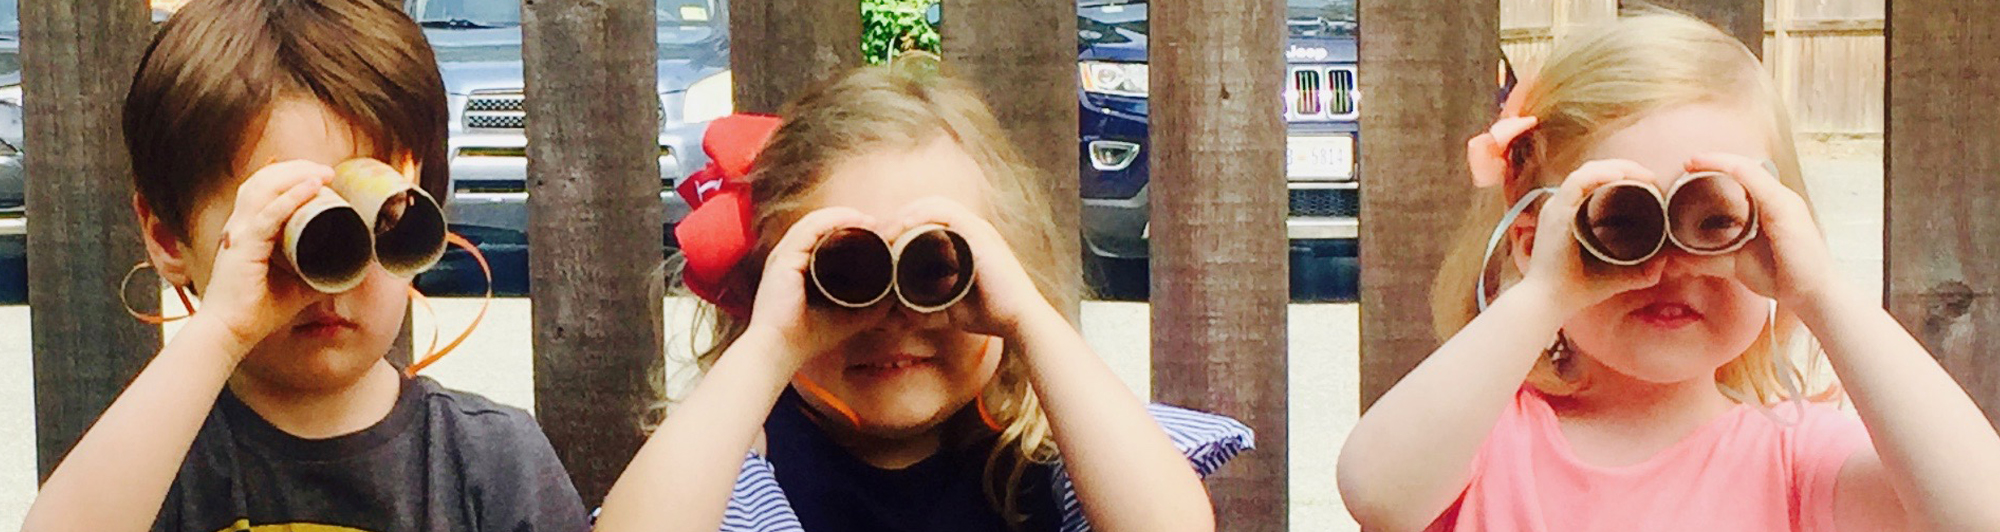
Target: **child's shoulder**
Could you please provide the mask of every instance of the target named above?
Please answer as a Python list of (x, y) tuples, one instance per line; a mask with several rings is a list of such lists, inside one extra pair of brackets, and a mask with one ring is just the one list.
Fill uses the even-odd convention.
[(428, 377), (416, 376), (404, 393), (412, 394), (422, 413), (434, 425), (433, 430), (440, 429), (469, 433), (476, 436), (493, 436), (521, 433), (532, 434), (536, 440), (545, 440), (538, 424), (529, 412), (521, 408), (499, 403), (476, 393), (448, 388)]

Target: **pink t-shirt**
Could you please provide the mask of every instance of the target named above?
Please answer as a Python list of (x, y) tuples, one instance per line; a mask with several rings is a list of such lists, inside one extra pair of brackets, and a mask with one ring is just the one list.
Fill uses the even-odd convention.
[[(1749, 406), (1738, 406), (1690, 434), (1682, 441), (1640, 463), (1619, 467), (1599, 467), (1580, 462), (1560, 432), (1556, 416), (1543, 396), (1524, 387), (1503, 414), (1473, 463), (1471, 482), (1458, 502), (1430, 528), (1434, 531), (1638, 532), (1653, 531), (1746, 532), (1833, 530), (1833, 494), (1838, 472), (1848, 457), (1871, 441), (1856, 415), (1822, 404), (1810, 404), (1797, 426), (1784, 427)], [(1774, 406), (1775, 413), (1788, 419), (1799, 415), (1789, 403)]]

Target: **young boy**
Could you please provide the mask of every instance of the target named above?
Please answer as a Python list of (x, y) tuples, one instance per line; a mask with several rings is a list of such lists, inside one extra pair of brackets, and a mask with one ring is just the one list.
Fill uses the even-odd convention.
[(201, 295), (201, 307), (94, 425), (47, 480), (26, 521), (26, 530), (154, 530), (581, 531), (588, 527), (580, 499), (538, 425), (527, 413), (420, 378), (405, 378), (384, 359), (404, 320), (409, 282), (374, 265), (359, 288), (333, 296), (312, 291), (274, 253), (286, 219), (331, 180), (331, 165), (358, 156), (419, 167), (420, 184), (436, 198), (447, 198), (445, 144), (448, 113), (440, 74), (419, 27), (391, 0), (194, 0), (164, 25), (139, 65), (124, 112), (124, 132), (135, 170), (135, 206), (153, 267), (169, 282)]

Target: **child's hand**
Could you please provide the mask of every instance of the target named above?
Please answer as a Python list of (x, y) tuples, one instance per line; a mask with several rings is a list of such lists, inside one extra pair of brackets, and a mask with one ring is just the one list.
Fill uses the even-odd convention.
[(1600, 186), (1623, 180), (1651, 181), (1652, 173), (1639, 164), (1625, 160), (1612, 159), (1587, 162), (1569, 175), (1556, 193), (1542, 204), (1536, 223), (1528, 267), (1521, 285), (1549, 292), (1561, 307), (1569, 312), (1579, 311), (1620, 293), (1652, 286), (1661, 279), (1664, 261), (1653, 260), (1634, 266), (1615, 266), (1587, 260), (1573, 233), (1576, 215), (1590, 192)]
[(202, 292), (202, 306), (192, 320), (215, 320), (243, 347), (245, 351), (287, 323), (321, 295), (303, 283), (287, 267), (273, 267), (284, 226), (291, 216), (330, 183), (334, 176), (333, 168), (308, 161), (290, 161), (265, 166), (243, 182), (237, 189), (233, 209), (224, 226), (207, 285)]
[(1697, 156), (1685, 166), (1690, 171), (1718, 171), (1734, 176), (1745, 188), (1756, 205), (1761, 234), (1738, 254), (1737, 273), (1738, 279), (1754, 291), (1790, 305), (1797, 305), (1826, 291), (1834, 279), (1831, 256), (1804, 199), (1766, 170), (1761, 162), (1740, 155), (1717, 153)]
[(942, 197), (920, 199), (906, 208), (902, 227), (914, 227), (928, 223), (937, 223), (948, 227), (966, 239), (974, 258), (975, 282), (972, 293), (965, 300), (946, 311), (952, 322), (970, 332), (1012, 338), (1025, 319), (1038, 313), (1055, 312), (1053, 307), (1035, 285), (1005, 240), (988, 221), (959, 203)]
[(808, 304), (808, 270), (814, 248), (822, 235), (841, 227), (871, 227), (874, 220), (857, 210), (843, 207), (831, 207), (810, 212), (794, 223), (769, 253), (758, 285), (750, 321), (750, 330), (772, 333), (792, 351), (783, 359), (796, 366), (873, 325), (886, 315), (887, 304), (864, 309), (822, 308)]

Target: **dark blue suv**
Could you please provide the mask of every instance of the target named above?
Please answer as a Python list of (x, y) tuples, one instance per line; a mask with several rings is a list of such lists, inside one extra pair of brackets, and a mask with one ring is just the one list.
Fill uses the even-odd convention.
[[(1284, 116), (1287, 123), (1288, 238), (1293, 244), (1294, 295), (1301, 295), (1301, 283), (1335, 286), (1304, 290), (1304, 297), (1351, 297), (1358, 235), (1358, 117), (1361, 95), (1356, 89), (1356, 33), (1355, 0), (1288, 0)], [(1078, 7), (1079, 41), (1081, 177), (1084, 242), (1095, 270), (1130, 270), (1148, 255), (1148, 196), (1147, 3), (1143, 0), (1081, 0)], [(1115, 292), (1120, 281), (1132, 282), (1130, 273), (1103, 273)]]

